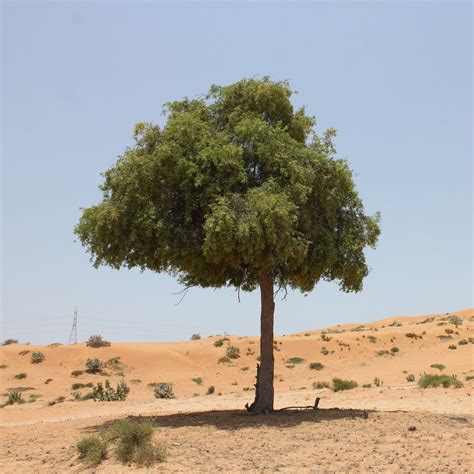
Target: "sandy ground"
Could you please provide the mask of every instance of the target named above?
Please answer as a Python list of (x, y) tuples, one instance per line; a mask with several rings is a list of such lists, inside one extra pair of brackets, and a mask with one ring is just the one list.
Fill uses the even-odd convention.
[[(348, 325), (278, 337), (276, 347), (276, 407), (312, 405), (316, 396), (321, 398), (320, 409), (295, 412), (282, 412), (269, 416), (249, 416), (242, 409), (244, 403), (252, 401), (258, 340), (252, 337), (229, 336), (222, 347), (214, 347), (215, 337), (203, 340), (173, 343), (115, 344), (105, 348), (93, 349), (84, 345), (47, 347), (13, 344), (0, 348), (0, 390), (3, 402), (8, 388), (24, 387), (23, 398), (31, 403), (7, 406), (0, 410), (1, 441), (0, 468), (2, 472), (76, 472), (85, 471), (74, 446), (79, 439), (127, 416), (150, 420), (157, 427), (155, 437), (167, 445), (167, 460), (147, 472), (242, 472), (474, 472), (473, 439), (473, 380), (464, 380), (474, 373), (473, 344), (457, 344), (461, 340), (474, 337), (474, 311), (469, 309), (447, 314), (418, 317), (395, 317), (361, 326)], [(114, 384), (123, 378), (130, 384), (131, 392), (126, 402), (72, 401), (72, 384), (110, 380)], [(406, 379), (407, 374), (440, 373), (432, 364), (445, 364), (444, 374), (455, 374), (465, 385), (459, 389), (422, 389)], [(72, 370), (83, 370), (86, 359), (96, 357), (104, 361), (119, 356), (121, 364), (117, 370), (106, 369), (107, 375), (71, 375)], [(359, 388), (335, 393), (328, 389), (312, 389), (313, 381), (330, 381), (334, 376), (358, 381)], [(177, 399), (156, 400), (148, 383), (172, 382)], [(94, 472), (127, 472), (141, 469), (119, 465), (111, 454)], [(229, 363), (219, 363), (218, 359), (224, 355), (228, 344), (239, 347), (241, 357)], [(31, 352), (41, 350), (47, 356), (42, 364), (31, 364)], [(457, 328), (447, 320), (452, 313), (464, 320)], [(319, 371), (309, 369), (309, 362), (320, 362), (325, 366)], [(49, 407), (48, 402), (61, 396), (67, 400)], [(393, 347), (400, 349), (393, 355), (379, 353)], [(205, 395), (210, 384), (216, 386), (214, 395)], [(287, 362), (294, 356), (305, 360), (299, 363)], [(384, 382), (379, 388), (374, 385), (375, 376)], [(14, 377), (21, 372), (28, 374), (23, 380)], [(199, 377), (204, 381), (200, 386), (191, 379)], [(407, 337), (406, 333), (415, 333), (422, 338)], [(80, 389), (83, 394), (91, 389)]]

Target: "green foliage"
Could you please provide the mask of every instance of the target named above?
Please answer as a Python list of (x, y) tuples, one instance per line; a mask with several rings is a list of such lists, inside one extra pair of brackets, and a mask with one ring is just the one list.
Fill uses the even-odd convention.
[(437, 369), (441, 371), (443, 371), (446, 367), (445, 365), (441, 364), (433, 364), (429, 367)]
[(116, 389), (113, 389), (110, 384), (109, 380), (105, 380), (105, 388), (100, 382), (93, 388), (91, 397), (97, 401), (125, 401), (130, 391), (130, 389), (124, 380), (117, 383)]
[(93, 348), (107, 347), (111, 345), (111, 343), (107, 341), (105, 341), (101, 335), (94, 335), (89, 337), (88, 341), (86, 343), (87, 346)]
[(208, 387), (207, 391), (207, 395), (213, 394), (215, 391), (215, 387), (211, 385), (211, 386)]
[(18, 344), (18, 340), (14, 339), (7, 339), (2, 342), (2, 346), (3, 346), (14, 344)]
[(154, 385), (154, 395), (156, 398), (163, 399), (170, 399), (175, 398), (175, 396), (173, 392), (173, 389), (172, 384), (166, 383), (159, 383)]
[(236, 359), (240, 357), (240, 350), (238, 347), (232, 346), (231, 345), (227, 347), (226, 352), (226, 356), (231, 359)]
[(220, 347), (223, 346), (224, 342), (230, 340), (227, 338), (222, 338), (224, 339), (219, 339), (214, 342), (214, 346), (216, 347)]
[(153, 429), (151, 423), (139, 423), (128, 420), (123, 420), (113, 425), (111, 436), (118, 442), (115, 452), (117, 459), (124, 464), (135, 463), (140, 466), (152, 466), (155, 462), (164, 460), (166, 454), (165, 445), (154, 443), (152, 440)]
[(299, 364), (304, 362), (304, 359), (303, 359), (299, 357), (292, 357), (287, 360), (287, 363), (292, 364)]
[(363, 249), (375, 246), (379, 233), (379, 217), (366, 215), (347, 162), (336, 158), (332, 140), (336, 130), (330, 129), (319, 137), (314, 131), (315, 119), (305, 113), (304, 107), (295, 111), (290, 100), (292, 92), (288, 84), (264, 78), (243, 80), (225, 87), (213, 86), (206, 97), (166, 104), (166, 122), (163, 128), (149, 123), (138, 123), (135, 128), (135, 145), (126, 150), (113, 167), (104, 173), (103, 200), (98, 204), (85, 209), (74, 232), (91, 255), (95, 267), (104, 264), (117, 269), (123, 266), (172, 273), (186, 286), (221, 287), (232, 285), (248, 292), (256, 288), (260, 272), (272, 267), (275, 283), (310, 292), (320, 279), (339, 282), (341, 289), (348, 292), (361, 290), (363, 278), (369, 273)]
[(190, 339), (193, 340), (200, 340), (201, 338), (200, 334), (196, 333), (194, 335), (193, 333)]
[(27, 373), (21, 372), (23, 373), (19, 373), (14, 376), (15, 379), (25, 379), (27, 377)]
[(318, 370), (318, 371), (323, 369), (324, 367), (325, 366), (321, 363), (319, 362), (313, 362), (309, 364), (309, 368), (312, 370)]
[(442, 375), (434, 374), (423, 374), (418, 381), (418, 385), (422, 388), (435, 387), (442, 386), (445, 388), (452, 386), (455, 388), (460, 388), (463, 386), (462, 382), (458, 380), (455, 376)]
[(40, 363), (44, 361), (45, 357), (43, 353), (39, 351), (36, 351), (32, 353), (31, 358), (31, 362), (32, 364), (36, 364)]
[(459, 317), (456, 315), (452, 315), (448, 317), (448, 322), (456, 326), (456, 327), (463, 324), (463, 319)]
[(22, 399), (22, 391), (17, 389), (12, 389), (7, 392), (7, 400), (4, 405), (21, 404), (26, 402)]
[(87, 359), (86, 363), (85, 364), (86, 368), (86, 372), (93, 374), (101, 372), (103, 366), (102, 362), (99, 359), (95, 358), (93, 359)]
[(338, 378), (333, 378), (332, 380), (332, 384), (331, 389), (335, 392), (353, 389), (357, 387), (357, 382), (356, 382), (352, 380), (346, 380)]
[(79, 453), (81, 459), (83, 459), (87, 467), (96, 467), (106, 457), (107, 447), (107, 442), (103, 439), (97, 436), (90, 436), (80, 439), (76, 446)]
[(415, 377), (414, 374), (407, 374), (406, 377), (407, 382), (413, 382), (415, 381)]

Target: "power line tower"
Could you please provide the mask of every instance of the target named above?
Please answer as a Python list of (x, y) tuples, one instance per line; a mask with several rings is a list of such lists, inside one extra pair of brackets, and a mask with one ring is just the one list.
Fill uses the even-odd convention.
[(77, 344), (77, 328), (78, 310), (76, 306), (74, 313), (73, 322), (73, 323), (71, 331), (69, 338), (69, 344)]

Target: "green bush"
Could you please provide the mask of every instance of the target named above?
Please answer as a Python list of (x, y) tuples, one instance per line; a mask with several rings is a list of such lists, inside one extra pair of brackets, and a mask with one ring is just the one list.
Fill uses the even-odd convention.
[(153, 429), (151, 423), (139, 423), (128, 420), (122, 420), (114, 425), (111, 435), (117, 440), (118, 444), (115, 451), (116, 456), (119, 461), (124, 464), (135, 463), (141, 466), (152, 466), (155, 462), (165, 460), (166, 450), (164, 445), (155, 443), (152, 440)]
[(418, 381), (418, 385), (422, 388), (435, 387), (442, 386), (445, 388), (452, 386), (455, 388), (459, 388), (463, 387), (462, 382), (458, 380), (455, 376), (442, 375), (434, 374), (423, 374)]
[(331, 387), (334, 392), (353, 389), (357, 387), (357, 382), (356, 382), (352, 380), (345, 380), (337, 378), (333, 378), (332, 381), (332, 387)]
[(155, 398), (164, 399), (171, 399), (175, 398), (175, 396), (173, 392), (172, 384), (166, 383), (159, 383), (155, 385), (154, 390), (154, 394)]
[(103, 366), (102, 362), (99, 359), (95, 358), (93, 359), (87, 359), (86, 363), (85, 364), (86, 368), (86, 372), (93, 374), (101, 372)]
[(193, 340), (200, 340), (201, 338), (200, 334), (199, 333), (195, 333), (194, 335), (193, 333), (190, 339)]
[(94, 348), (108, 347), (112, 344), (108, 341), (104, 340), (102, 336), (98, 335), (94, 335), (89, 337), (88, 341), (86, 341), (86, 346)]
[(25, 379), (27, 377), (27, 373), (19, 373), (14, 376), (15, 379)]
[(299, 364), (304, 362), (304, 359), (303, 359), (299, 357), (291, 357), (293, 358), (289, 358), (286, 363), (293, 364)]
[(406, 380), (409, 382), (413, 382), (415, 381), (415, 377), (414, 374), (409, 374), (406, 376)]
[(18, 340), (14, 339), (5, 339), (7, 340), (3, 341), (2, 346), (4, 346), (14, 344), (18, 344)]
[(25, 403), (25, 402), (22, 398), (22, 391), (17, 389), (12, 389), (7, 392), (7, 400), (4, 405), (12, 405), (16, 403), (21, 404)]
[(207, 395), (213, 394), (215, 391), (215, 387), (213, 386), (209, 386), (207, 390)]
[(97, 436), (90, 436), (80, 439), (76, 446), (79, 453), (81, 459), (83, 459), (87, 467), (95, 467), (106, 457), (107, 447), (107, 442), (101, 438)]
[(128, 396), (130, 389), (125, 381), (120, 381), (117, 385), (115, 391), (111, 386), (109, 380), (105, 380), (105, 388), (100, 382), (93, 388), (91, 397), (97, 401), (124, 401)]
[(429, 367), (437, 369), (441, 371), (443, 371), (446, 367), (445, 365), (441, 364), (433, 364)]
[(309, 364), (309, 368), (312, 370), (318, 370), (318, 371), (323, 369), (324, 367), (325, 366), (321, 363), (319, 362), (313, 362)]
[(240, 350), (238, 347), (232, 346), (231, 345), (227, 347), (226, 352), (226, 356), (231, 359), (236, 359), (240, 357)]
[(224, 339), (219, 339), (213, 342), (215, 343), (213, 345), (216, 347), (221, 347), (224, 343)]
[(36, 351), (32, 353), (31, 358), (31, 362), (32, 364), (36, 364), (40, 363), (44, 361), (45, 357), (43, 353), (39, 351)]

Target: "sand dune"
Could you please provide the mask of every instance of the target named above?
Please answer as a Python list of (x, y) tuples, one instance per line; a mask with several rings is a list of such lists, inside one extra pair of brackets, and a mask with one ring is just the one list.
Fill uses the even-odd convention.
[[(473, 470), (470, 446), (472, 431), (472, 381), (465, 378), (474, 374), (472, 342), (474, 318), (474, 309), (417, 317), (398, 316), (362, 325), (340, 325), (322, 330), (312, 330), (276, 338), (275, 373), (276, 407), (312, 404), (316, 396), (322, 397), (318, 412), (273, 415), (270, 422), (259, 417), (241, 421), (241, 415), (232, 412), (253, 399), (253, 386), (258, 353), (258, 337), (228, 336), (220, 348), (213, 343), (224, 336), (174, 343), (114, 343), (109, 347), (94, 349), (82, 344), (50, 347), (15, 344), (0, 347), (1, 394), (5, 402), (8, 389), (26, 387), (22, 398), (35, 402), (3, 407), (0, 413), (4, 434), (0, 468), (5, 472), (61, 472), (82, 470), (74, 448), (75, 441), (91, 426), (129, 415), (152, 417), (162, 427), (156, 435), (167, 439), (169, 446), (168, 461), (156, 469), (165, 471), (254, 470), (289, 471), (386, 470), (402, 472), (418, 462), (427, 470), (437, 470), (442, 454), (427, 459), (423, 452), (434, 452), (436, 443), (448, 442), (457, 455), (443, 460), (441, 471), (463, 472)], [(97, 383), (106, 379), (114, 383), (124, 378), (132, 389), (126, 402), (72, 401), (72, 383)], [(440, 373), (431, 364), (444, 364), (446, 374), (455, 374), (465, 385), (459, 389), (422, 389), (407, 380), (407, 374)], [(83, 370), (87, 358), (98, 358), (104, 362), (118, 356), (120, 363), (96, 375), (86, 373), (74, 378), (70, 372)], [(359, 385), (356, 389), (335, 393), (328, 389), (313, 389), (313, 382), (330, 380), (334, 377), (356, 380)], [(156, 400), (150, 383), (171, 382), (177, 398), (173, 400)], [(240, 348), (240, 357), (223, 363), (218, 360), (225, 356), (228, 345)], [(411, 420), (426, 430), (407, 438), (406, 426)], [(377, 440), (379, 436), (391, 438), (391, 455), (384, 451)], [(121, 473), (122, 467), (108, 459), (100, 469)], [(38, 364), (31, 364), (32, 351), (43, 351), (46, 360)], [(464, 321), (456, 327), (447, 318), (454, 313)], [(51, 406), (47, 403), (62, 396), (66, 401)], [(321, 370), (309, 369), (312, 362), (324, 364)], [(369, 423), (361, 416), (361, 410), (369, 411)], [(205, 395), (210, 385), (215, 387), (214, 395)], [(301, 439), (296, 449), (290, 445), (295, 439)], [(27, 378), (17, 379), (15, 375), (24, 372)], [(379, 386), (373, 385), (376, 377), (384, 383)], [(79, 390), (84, 395), (91, 388), (84, 388)], [(406, 337), (413, 332), (417, 337)]]

